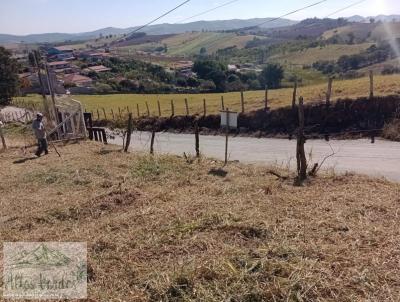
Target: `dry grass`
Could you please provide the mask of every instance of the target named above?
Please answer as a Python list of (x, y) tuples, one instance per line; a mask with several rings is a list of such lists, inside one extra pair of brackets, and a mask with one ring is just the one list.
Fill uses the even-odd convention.
[(389, 122), (384, 125), (382, 136), (383, 138), (394, 141), (400, 141), (400, 119), (398, 118), (396, 118)]
[[(146, 107), (145, 103), (148, 102), (151, 115), (158, 115), (157, 102), (159, 98), (163, 116), (171, 116), (171, 107), (170, 102), (173, 98), (175, 105), (175, 115), (181, 115), (186, 113), (184, 99), (187, 98), (189, 103), (190, 113), (203, 113), (203, 99), (205, 98), (207, 102), (207, 114), (214, 114), (219, 112), (221, 105), (221, 95), (224, 95), (225, 106), (230, 109), (240, 111), (241, 109), (239, 92), (220, 94), (215, 93), (209, 94), (175, 94), (153, 95), (129, 94), (99, 95), (84, 95), (74, 96), (74, 98), (82, 102), (88, 111), (99, 109), (102, 116), (102, 108), (106, 109), (109, 119), (111, 116), (111, 109), (117, 114), (119, 106), (123, 111), (128, 105), (131, 111), (136, 114), (136, 104), (140, 105), (140, 112), (142, 115), (146, 113)], [(333, 85), (332, 99), (345, 98), (351, 98), (364, 97), (369, 95), (369, 78), (354, 79), (356, 80), (335, 81)], [(400, 80), (400, 75), (392, 75), (388, 76), (375, 76), (375, 95), (380, 96), (385, 95), (400, 94), (400, 89), (398, 84)], [(322, 84), (306, 86), (298, 88), (298, 95), (303, 96), (306, 102), (324, 101), (327, 88), (327, 83)], [(293, 89), (288, 88), (269, 91), (269, 106), (274, 109), (281, 107), (290, 105), (292, 100)], [(249, 91), (244, 93), (246, 102), (245, 107), (246, 111), (257, 110), (264, 107), (264, 91)], [(27, 101), (41, 102), (41, 97), (36, 95), (23, 98)]]
[(203, 159), (189, 164), (184, 158), (120, 153), (114, 148), (86, 142), (58, 148), (63, 156), (61, 160), (54, 154), (38, 159), (15, 164), (22, 156), (20, 149), (12, 149), (0, 155), (0, 206), (0, 241), (82, 241), (88, 243), (90, 271), (89, 293), (90, 301), (400, 301), (399, 263), (400, 259), (398, 217), (400, 185), (381, 180), (374, 180), (349, 174), (343, 176), (327, 175), (314, 179), (303, 187), (292, 187), (292, 181), (282, 181), (267, 173), (267, 168), (232, 163), (225, 169), (228, 173), (224, 178), (214, 171), (222, 166), (219, 162)]
[(315, 62), (322, 60), (335, 61), (343, 55), (350, 55), (357, 54), (366, 49), (372, 45), (372, 43), (362, 43), (364, 44), (346, 45), (330, 45), (323, 47), (318, 47), (305, 49), (301, 51), (293, 52), (287, 54), (279, 55), (271, 57), (271, 61), (276, 61), (280, 63), (296, 64), (303, 65), (311, 65)]

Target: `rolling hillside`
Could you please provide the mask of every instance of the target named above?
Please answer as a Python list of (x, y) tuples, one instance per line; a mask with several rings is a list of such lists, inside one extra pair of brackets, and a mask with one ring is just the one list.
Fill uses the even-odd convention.
[(168, 49), (167, 54), (172, 56), (177, 55), (191, 55), (198, 54), (203, 46), (209, 54), (213, 53), (220, 49), (235, 46), (240, 49), (245, 47), (247, 42), (252, 40), (255, 36), (251, 35), (238, 35), (234, 33), (203, 32), (191, 32), (170, 36), (169, 36), (156, 42), (147, 42), (140, 44), (134, 43), (134, 39), (132, 42), (133, 45), (120, 47), (119, 48), (125, 51), (136, 51), (134, 50), (149, 51), (153, 50), (158, 47), (162, 47), (166, 45)]
[[(258, 18), (243, 20), (238, 19), (228, 20), (206, 21), (201, 21), (182, 24), (159, 24), (149, 26), (146, 28), (142, 31), (150, 35), (178, 34), (193, 31), (221, 31), (252, 26), (259, 24), (266, 21), (271, 20), (271, 18)], [(89, 32), (77, 33), (52, 33), (34, 34), (22, 36), (4, 34), (0, 34), (0, 44), (19, 43), (23, 41), (26, 43), (52, 43), (70, 40), (75, 41), (84, 41), (99, 37), (101, 35), (121, 35), (130, 33), (138, 27), (124, 28), (120, 28), (109, 27)], [(272, 28), (292, 25), (298, 22), (286, 19), (280, 19), (272, 22), (269, 22), (262, 27), (265, 28)]]
[(328, 45), (324, 47), (309, 48), (301, 51), (288, 53), (288, 54), (277, 55), (270, 58), (271, 61), (278, 62), (282, 64), (308, 65), (310, 65), (317, 61), (322, 60), (326, 60), (331, 61), (336, 60), (343, 55), (351, 55), (359, 53), (374, 44), (371, 43), (361, 43), (363, 44), (348, 45), (342, 44)]

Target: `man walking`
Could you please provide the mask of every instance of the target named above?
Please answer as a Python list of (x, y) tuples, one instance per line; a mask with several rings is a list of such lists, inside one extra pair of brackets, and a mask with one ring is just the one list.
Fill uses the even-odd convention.
[(34, 154), (38, 157), (40, 157), (43, 152), (47, 155), (48, 153), (48, 145), (46, 133), (45, 128), (43, 122), (43, 116), (41, 113), (37, 113), (37, 118), (33, 121), (32, 128), (38, 141), (38, 148), (36, 153)]

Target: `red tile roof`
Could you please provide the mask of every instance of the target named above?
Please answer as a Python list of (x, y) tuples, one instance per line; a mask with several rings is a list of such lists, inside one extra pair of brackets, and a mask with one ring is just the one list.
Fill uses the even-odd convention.
[(77, 74), (67, 74), (63, 79), (65, 83), (72, 83), (79, 84), (91, 82), (93, 81), (91, 78)]
[(56, 61), (54, 62), (49, 62), (48, 65), (50, 66), (65, 65), (71, 64), (69, 62), (65, 61)]

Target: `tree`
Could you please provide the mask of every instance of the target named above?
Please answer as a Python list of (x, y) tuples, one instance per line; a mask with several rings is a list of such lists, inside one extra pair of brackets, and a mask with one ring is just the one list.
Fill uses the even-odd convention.
[(193, 69), (193, 71), (197, 73), (198, 77), (205, 80), (209, 80), (213, 81), (215, 85), (217, 90), (221, 92), (225, 91), (226, 77), (226, 71), (227, 69), (225, 65), (219, 62), (212, 60), (200, 60), (195, 62)]
[(275, 89), (280, 87), (282, 79), (284, 78), (284, 71), (282, 66), (278, 64), (269, 64), (265, 67), (264, 67), (259, 77), (260, 82), (263, 87), (267, 85), (270, 89)]
[(16, 60), (12, 58), (12, 54), (7, 50), (3, 47), (0, 47), (0, 104), (5, 105), (9, 104), (11, 101), (13, 96), (15, 96), (17, 92), (19, 79), (18, 78), (18, 64)]
[(207, 53), (207, 49), (204, 47), (203, 46), (200, 50), (200, 54), (201, 56), (205, 56)]

